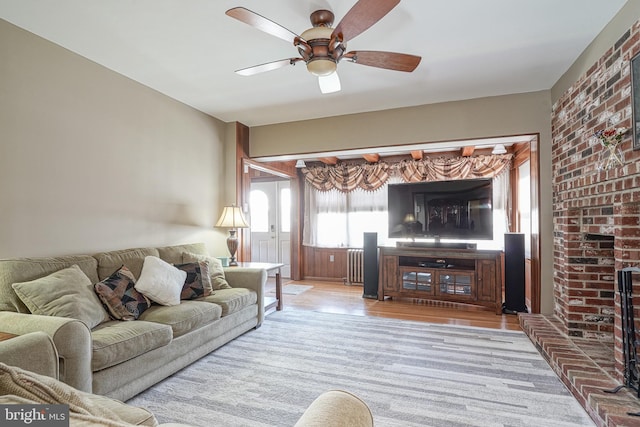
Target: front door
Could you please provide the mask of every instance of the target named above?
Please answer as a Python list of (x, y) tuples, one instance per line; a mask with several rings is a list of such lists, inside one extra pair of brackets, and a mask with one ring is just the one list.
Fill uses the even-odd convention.
[(290, 187), (288, 179), (283, 181), (252, 182), (250, 195), (251, 239), (251, 260), (255, 262), (284, 263), (281, 272), (283, 277), (290, 277), (290, 267), (291, 244), (290, 240), (291, 208)]

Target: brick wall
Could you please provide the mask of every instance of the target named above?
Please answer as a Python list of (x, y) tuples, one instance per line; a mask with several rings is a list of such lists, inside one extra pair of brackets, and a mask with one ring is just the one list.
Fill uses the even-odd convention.
[[(596, 166), (603, 149), (598, 139), (593, 136), (596, 130), (613, 127), (632, 128), (632, 89), (630, 61), (640, 50), (640, 22), (637, 22), (554, 104), (552, 116), (552, 137), (554, 243), (553, 241), (555, 313), (571, 336), (615, 342), (618, 375), (622, 369), (620, 306), (615, 284), (617, 270), (630, 266), (640, 266), (640, 150), (632, 150), (632, 130), (624, 136), (621, 147), (625, 157), (625, 166), (600, 171)], [(640, 278), (636, 279), (638, 290), (640, 295)]]

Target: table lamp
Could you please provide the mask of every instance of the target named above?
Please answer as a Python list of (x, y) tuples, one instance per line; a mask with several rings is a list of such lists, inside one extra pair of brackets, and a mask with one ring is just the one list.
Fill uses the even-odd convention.
[(221, 215), (215, 226), (221, 228), (228, 228), (230, 236), (227, 239), (227, 244), (230, 255), (230, 259), (229, 266), (236, 266), (238, 265), (236, 261), (235, 256), (238, 246), (238, 242), (236, 232), (238, 228), (246, 228), (250, 226), (245, 219), (240, 207), (233, 205), (229, 206), (225, 206)]

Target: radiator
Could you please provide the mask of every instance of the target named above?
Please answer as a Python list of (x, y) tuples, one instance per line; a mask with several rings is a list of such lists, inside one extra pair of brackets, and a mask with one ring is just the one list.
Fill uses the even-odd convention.
[(360, 283), (364, 283), (364, 253), (363, 249), (347, 249), (347, 284)]

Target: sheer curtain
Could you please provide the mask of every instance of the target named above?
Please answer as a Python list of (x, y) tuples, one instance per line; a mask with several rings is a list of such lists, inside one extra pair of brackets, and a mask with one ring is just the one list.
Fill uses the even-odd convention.
[(478, 249), (504, 249), (504, 234), (510, 230), (509, 221), (510, 201), (509, 197), (510, 175), (507, 170), (492, 179), (493, 199), (493, 240), (489, 241), (476, 241)]
[(303, 232), (303, 244), (310, 246), (329, 247), (363, 247), (363, 232), (377, 232), (379, 241), (385, 241), (387, 237), (388, 220), (387, 209), (387, 184), (375, 191), (366, 191), (359, 189), (346, 193), (337, 190), (323, 191), (316, 190), (309, 185), (305, 184), (305, 210)]

